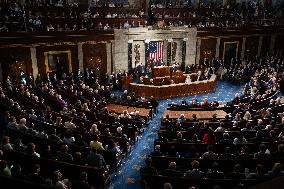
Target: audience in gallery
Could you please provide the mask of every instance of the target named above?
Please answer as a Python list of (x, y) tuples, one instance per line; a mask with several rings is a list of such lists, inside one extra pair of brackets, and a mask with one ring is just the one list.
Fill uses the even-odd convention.
[[(99, 29), (104, 29), (108, 30), (113, 29), (135, 27), (143, 27), (148, 26), (147, 20), (144, 20), (146, 16), (144, 10), (128, 11), (129, 3), (123, 0), (119, 1), (98, 1), (94, 0), (89, 2), (88, 8), (81, 9), (76, 0), (63, 1), (61, 0), (56, 1), (42, 0), (26, 2), (26, 6), (11, 0), (1, 4), (1, 10), (0, 12), (2, 16), (0, 28), (0, 32), (23, 31), (81, 31)], [(247, 26), (258, 26), (283, 25), (283, 5), (266, 3), (265, 5), (261, 3), (253, 4), (249, 1), (241, 4), (230, 4), (225, 6), (213, 3), (201, 3), (194, 7), (188, 4), (189, 1), (172, 1), (170, 5), (168, 1), (164, 1), (164, 5), (158, 2), (153, 4), (152, 8), (156, 18), (165, 22), (167, 26), (193, 27), (204, 28), (233, 28)], [(124, 7), (123, 9), (110, 12), (99, 12), (93, 9), (97, 7)], [(177, 12), (167, 11), (161, 11), (163, 7), (171, 8), (171, 7), (181, 9)], [(53, 11), (53, 7), (61, 8), (66, 7), (70, 7), (73, 9), (63, 10), (59, 13)], [(120, 25), (112, 22), (113, 18), (121, 19)], [(48, 11), (42, 11), (35, 8), (47, 7)], [(101, 21), (96, 19), (106, 20), (102, 26), (100, 26)], [(176, 5), (176, 2), (183, 4), (181, 5)], [(63, 18), (65, 22), (62, 23)], [(11, 24), (14, 22), (18, 24)]]

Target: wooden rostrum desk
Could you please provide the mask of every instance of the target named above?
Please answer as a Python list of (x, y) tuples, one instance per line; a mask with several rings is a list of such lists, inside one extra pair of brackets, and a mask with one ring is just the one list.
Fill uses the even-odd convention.
[(129, 88), (131, 91), (136, 93), (137, 95), (142, 96), (146, 98), (150, 98), (152, 96), (156, 99), (162, 99), (173, 98), (196, 95), (203, 93), (208, 93), (214, 91), (216, 86), (216, 75), (212, 75), (210, 79), (208, 80), (199, 81), (195, 81), (189, 84), (185, 83), (181, 83), (165, 85), (158, 86), (156, 85), (150, 85), (131, 83), (129, 84)]

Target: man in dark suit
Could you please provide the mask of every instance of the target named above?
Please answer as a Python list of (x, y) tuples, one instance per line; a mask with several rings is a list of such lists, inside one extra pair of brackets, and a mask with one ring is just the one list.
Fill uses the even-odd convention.
[(4, 137), (7, 130), (8, 122), (9, 113), (7, 111), (6, 115), (4, 115), (0, 113), (0, 142), (2, 142), (3, 137)]
[(164, 174), (164, 176), (175, 177), (182, 177), (183, 175), (181, 171), (177, 170), (176, 166), (176, 162), (170, 162), (169, 167), (168, 169), (165, 169)]
[(199, 168), (199, 162), (196, 160), (195, 160), (191, 162), (192, 170), (188, 170), (185, 174), (185, 177), (191, 179), (202, 179), (204, 176), (204, 172), (200, 171)]
[(140, 174), (155, 175), (159, 174), (158, 173), (156, 168), (151, 165), (152, 164), (152, 160), (151, 157), (149, 157), (145, 160), (146, 166), (141, 168), (140, 170)]

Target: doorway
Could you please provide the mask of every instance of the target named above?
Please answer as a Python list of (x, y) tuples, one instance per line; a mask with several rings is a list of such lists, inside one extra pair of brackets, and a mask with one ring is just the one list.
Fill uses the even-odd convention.
[(230, 65), (231, 61), (231, 60), (236, 58), (238, 53), (238, 48), (239, 42), (237, 41), (233, 42), (226, 42), (224, 43), (223, 58), (225, 65)]
[(45, 58), (46, 72), (47, 73), (55, 73), (59, 76), (60, 76), (64, 73), (67, 74), (71, 72), (72, 72), (71, 55), (71, 51), (49, 51), (44, 53)]

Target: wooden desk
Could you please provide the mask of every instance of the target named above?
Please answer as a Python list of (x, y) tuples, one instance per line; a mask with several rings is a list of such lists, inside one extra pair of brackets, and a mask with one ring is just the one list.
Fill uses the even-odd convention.
[(202, 120), (206, 120), (211, 119), (214, 114), (216, 114), (218, 119), (223, 119), (228, 114), (225, 111), (221, 110), (203, 111), (175, 111), (167, 110), (164, 112), (164, 116), (165, 118), (167, 114), (172, 118), (176, 119), (180, 117), (181, 114), (184, 114), (185, 118), (192, 118), (192, 115), (195, 114), (196, 114), (198, 119)]
[(123, 76), (121, 77), (122, 79), (122, 88), (124, 89), (128, 89), (130, 84), (133, 80), (133, 77), (131, 76)]
[(154, 67), (153, 70), (153, 78), (157, 77), (161, 77), (170, 76), (170, 67), (168, 66), (156, 66), (158, 67)]
[(152, 96), (156, 99), (160, 99), (175, 98), (179, 97), (188, 96), (204, 93), (208, 93), (213, 91), (215, 90), (216, 82), (216, 75), (213, 75), (210, 79), (210, 80), (199, 81), (193, 82), (190, 84), (182, 83), (167, 85), (158, 86), (152, 85), (148, 85), (132, 83), (131, 82), (129, 86), (131, 91), (136, 93), (137, 95), (142, 96), (146, 98), (150, 98)]
[(135, 107), (135, 108), (130, 106), (122, 105), (113, 104), (109, 104), (108, 103), (107, 108), (110, 112), (118, 113), (119, 114), (123, 113), (124, 110), (128, 110), (128, 114), (129, 113), (136, 111), (134, 110), (139, 111), (139, 115), (144, 118), (148, 118), (149, 116), (149, 112), (150, 114), (151, 109), (141, 108)]

